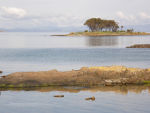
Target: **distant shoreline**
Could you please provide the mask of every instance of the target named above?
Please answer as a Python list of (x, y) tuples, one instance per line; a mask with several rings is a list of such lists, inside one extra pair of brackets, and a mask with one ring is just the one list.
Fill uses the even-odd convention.
[(62, 34), (58, 35), (60, 34), (52, 35), (50, 36), (91, 36), (95, 37), (100, 36), (139, 36), (146, 35), (150, 35), (150, 33), (142, 32), (71, 32), (73, 33), (66, 34)]

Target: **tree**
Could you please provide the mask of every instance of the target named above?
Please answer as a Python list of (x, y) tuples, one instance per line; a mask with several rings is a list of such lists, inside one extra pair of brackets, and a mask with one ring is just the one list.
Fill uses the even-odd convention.
[(98, 31), (99, 29), (99, 25), (101, 21), (101, 19), (99, 18), (93, 18), (89, 19), (83, 24), (88, 26), (90, 31), (95, 32), (93, 31)]
[(99, 18), (90, 18), (92, 19), (88, 19), (84, 24), (84, 25), (88, 26), (89, 30), (90, 31), (94, 32), (95, 31), (103, 31), (103, 30), (107, 31), (111, 31), (116, 32), (118, 29), (119, 28), (118, 23), (113, 20), (106, 20)]
[(124, 26), (121, 26), (121, 32), (123, 30)]

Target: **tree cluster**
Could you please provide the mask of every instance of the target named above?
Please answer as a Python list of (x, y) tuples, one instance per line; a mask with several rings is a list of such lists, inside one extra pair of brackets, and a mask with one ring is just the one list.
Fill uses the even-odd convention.
[(119, 27), (118, 23), (113, 20), (106, 20), (99, 18), (90, 18), (92, 19), (88, 19), (84, 24), (84, 25), (88, 26), (89, 30), (93, 32), (98, 31), (109, 31), (116, 32), (117, 31)]

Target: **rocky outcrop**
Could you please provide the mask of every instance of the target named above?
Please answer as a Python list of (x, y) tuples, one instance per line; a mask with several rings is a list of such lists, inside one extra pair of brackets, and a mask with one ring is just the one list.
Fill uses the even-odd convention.
[(137, 44), (133, 45), (126, 48), (150, 48), (150, 44)]
[(9, 75), (1, 77), (0, 80), (0, 87), (33, 87), (44, 86), (42, 87), (51, 86), (84, 86), (103, 85), (120, 85), (135, 84), (139, 84), (150, 83), (150, 69), (130, 68), (129, 68), (122, 66), (112, 66), (108, 67), (84, 67), (79, 70), (75, 70), (62, 72), (55, 70), (48, 71), (34, 72), (21, 72), (13, 73)]

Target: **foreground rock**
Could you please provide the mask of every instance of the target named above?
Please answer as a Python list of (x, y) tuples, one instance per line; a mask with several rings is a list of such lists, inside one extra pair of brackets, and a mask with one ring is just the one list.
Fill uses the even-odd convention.
[(63, 95), (56, 95), (53, 97), (59, 98), (63, 98), (65, 96)]
[(95, 97), (93, 96), (94, 97), (85, 98), (85, 100), (90, 100), (95, 101)]
[(84, 86), (103, 85), (108, 85), (106, 86), (113, 85), (117, 85), (136, 84), (145, 84), (150, 83), (150, 69), (129, 68), (128, 68), (121, 66), (113, 66), (111, 67), (92, 67), (88, 68), (86, 67), (79, 70), (75, 70), (63, 72), (60, 72), (56, 70), (47, 71), (35, 72), (19, 72), (4, 76), (0, 78), (0, 87), (37, 87), (42, 86), (40, 87), (53, 86)]
[(137, 44), (133, 45), (126, 48), (150, 48), (150, 44)]

